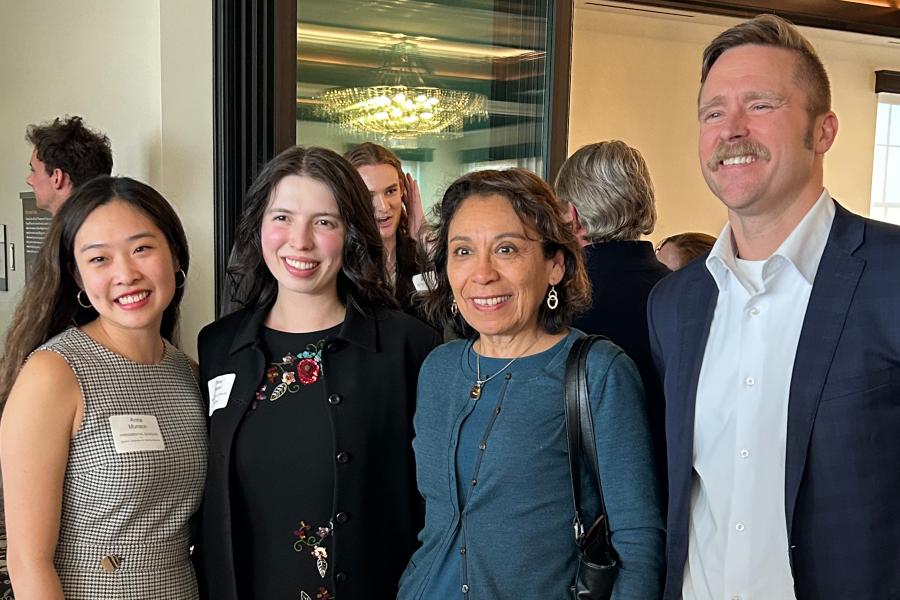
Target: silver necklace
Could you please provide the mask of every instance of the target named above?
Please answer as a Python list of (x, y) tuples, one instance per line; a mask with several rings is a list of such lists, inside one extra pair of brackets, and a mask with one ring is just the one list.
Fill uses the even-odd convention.
[(527, 353), (537, 342), (540, 337), (538, 337), (519, 355), (509, 361), (495, 373), (482, 380), (480, 370), (480, 354), (474, 348), (474, 342), (471, 348), (476, 355), (476, 380), (470, 391), (470, 398), (477, 401), (481, 395), (482, 389), (486, 383), (493, 379), (503, 372), (516, 361)]
[(485, 379), (481, 379), (480, 370), (480, 356), (475, 350), (476, 356), (476, 380), (470, 391), (470, 398), (477, 401), (480, 397), (483, 386), (488, 382), (497, 376), (505, 370), (521, 357), (521, 355), (512, 359), (496, 372)]

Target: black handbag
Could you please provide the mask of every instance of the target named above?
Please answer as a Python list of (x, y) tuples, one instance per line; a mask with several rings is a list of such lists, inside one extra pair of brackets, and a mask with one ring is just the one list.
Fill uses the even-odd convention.
[[(610, 532), (603, 494), (588, 393), (586, 370), (586, 360), (593, 343), (606, 338), (602, 336), (584, 336), (573, 343), (567, 358), (565, 372), (565, 406), (568, 453), (572, 484), (572, 493), (575, 512), (573, 522), (578, 558), (576, 575), (571, 590), (571, 597), (576, 600), (608, 600), (611, 596), (619, 567), (618, 558), (610, 539)], [(582, 515), (581, 498), (581, 481), (583, 468), (596, 483), (600, 507), (600, 513), (585, 533)], [(582, 456), (587, 460), (582, 463)]]

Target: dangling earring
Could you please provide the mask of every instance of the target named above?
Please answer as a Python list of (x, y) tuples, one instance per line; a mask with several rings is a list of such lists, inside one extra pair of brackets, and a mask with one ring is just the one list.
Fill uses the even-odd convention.
[(458, 314), (458, 306), (456, 301), (452, 300), (450, 308), (451, 315), (455, 318)]
[[(176, 287), (178, 289), (184, 288), (184, 287), (186, 283), (186, 274), (184, 270), (182, 269), (178, 269), (180, 270), (175, 273)], [(177, 275), (180, 273), (182, 276), (182, 281), (180, 285), (178, 285), (177, 280)]]
[(82, 296), (83, 290), (79, 290), (77, 294), (76, 293), (76, 298), (79, 305), (84, 308), (92, 308), (92, 304), (88, 301), (87, 305), (83, 301)]
[(557, 292), (555, 288), (555, 285), (551, 285), (551, 288), (549, 292), (547, 297), (546, 302), (547, 307), (551, 310), (555, 310), (558, 306), (559, 302)]

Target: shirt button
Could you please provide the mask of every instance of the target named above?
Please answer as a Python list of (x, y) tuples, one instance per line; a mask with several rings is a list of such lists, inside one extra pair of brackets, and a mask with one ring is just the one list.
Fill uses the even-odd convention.
[(340, 395), (338, 394), (332, 394), (328, 397), (328, 401), (330, 405), (335, 406), (341, 403), (342, 399)]
[(740, 532), (744, 531), (745, 527), (743, 523), (737, 523), (735, 527), (735, 529), (739, 532)]
[(755, 383), (755, 381), (753, 377), (747, 377), (745, 380), (745, 385), (749, 387), (752, 387)]
[(349, 517), (347, 513), (343, 512), (338, 512), (335, 516), (336, 521), (340, 524), (345, 524), (349, 519)]
[(471, 485), (474, 486), (477, 484), (477, 479), (472, 479), (471, 481)]
[(339, 452), (336, 456), (336, 460), (341, 464), (345, 464), (349, 462), (350, 461), (350, 457), (349, 453), (342, 451), (343, 452)]
[(342, 583), (346, 582), (347, 578), (347, 576), (344, 572), (340, 572), (335, 575), (335, 581), (338, 583)]
[(750, 453), (747, 449), (742, 449), (739, 454), (740, 454), (740, 457), (745, 459), (749, 457)]
[(459, 551), (461, 555), (465, 555), (466, 553), (466, 547), (461, 547)]
[(463, 584), (461, 590), (462, 588), (462, 593), (466, 594), (469, 590), (469, 586), (467, 584)]
[[(751, 315), (755, 316), (760, 314), (760, 310), (758, 307), (754, 306), (749, 311)], [(737, 599), (740, 596), (736, 596)]]
[(483, 442), (479, 444), (479, 450), (484, 451), (486, 448), (486, 444)]

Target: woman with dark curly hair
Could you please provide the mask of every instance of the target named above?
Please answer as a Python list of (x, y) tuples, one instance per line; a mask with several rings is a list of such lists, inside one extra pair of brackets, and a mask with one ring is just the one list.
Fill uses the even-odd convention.
[(337, 154), (324, 148), (291, 147), (267, 164), (249, 189), (229, 271), (231, 299), (242, 308), (203, 329), (199, 339), (201, 386), (209, 411), (210, 455), (197, 564), (202, 597), (217, 600), (252, 598), (340, 599), (387, 598), (396, 594), (398, 578), (415, 546), (415, 533), (421, 525), (421, 503), (415, 489), (411, 423), (418, 370), (427, 353), (441, 341), (435, 332), (419, 321), (397, 311), (384, 274), (381, 239), (375, 225), (369, 193), (355, 169)]
[[(567, 456), (563, 374), (569, 348), (583, 333), (568, 327), (574, 316), (590, 305), (590, 290), (580, 248), (551, 189), (540, 178), (522, 169), (473, 172), (453, 182), (442, 199), (432, 249), (436, 277), (423, 306), (433, 319), (450, 324), (465, 338), (440, 346), (424, 361), (419, 380), (414, 442), (419, 490), (426, 502), (425, 527), (418, 537), (423, 544), (414, 554), (402, 578), (399, 599), (566, 599), (576, 572), (576, 550), (572, 530), (573, 502)], [(613, 598), (651, 599), (660, 595), (663, 564), (663, 523), (640, 378), (632, 361), (617, 347), (606, 341), (594, 344), (588, 358), (588, 385), (607, 512), (620, 565)], [(592, 487), (584, 490), (585, 513), (598, 514), (599, 499)]]

